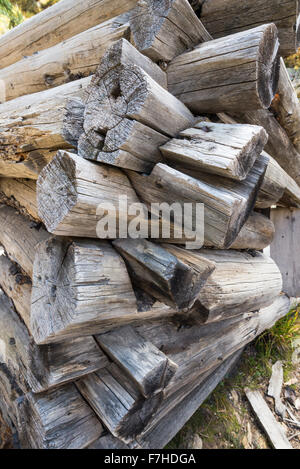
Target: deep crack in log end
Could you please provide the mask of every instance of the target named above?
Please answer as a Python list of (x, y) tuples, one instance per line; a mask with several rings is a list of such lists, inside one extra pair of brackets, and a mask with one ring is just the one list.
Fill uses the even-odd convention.
[(273, 24), (271, 24), (266, 27), (259, 46), (259, 55), (257, 65), (257, 88), (260, 101), (263, 108), (267, 109), (269, 108), (278, 89), (280, 66), (279, 44), (277, 27)]

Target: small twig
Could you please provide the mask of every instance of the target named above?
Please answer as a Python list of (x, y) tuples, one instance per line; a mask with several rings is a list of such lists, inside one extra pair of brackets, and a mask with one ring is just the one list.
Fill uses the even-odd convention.
[(289, 441), (293, 439), (298, 436), (300, 436), (300, 432), (293, 434), (292, 436), (288, 438)]

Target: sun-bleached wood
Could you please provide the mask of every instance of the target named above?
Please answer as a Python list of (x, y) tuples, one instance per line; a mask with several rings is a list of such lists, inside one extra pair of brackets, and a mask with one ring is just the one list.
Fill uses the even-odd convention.
[(158, 407), (161, 400), (161, 394), (157, 394), (147, 399), (145, 399), (134, 384), (117, 365), (111, 364), (105, 369), (77, 381), (76, 385), (82, 395), (92, 408), (108, 430), (116, 437), (127, 443), (131, 442), (142, 430), (149, 421), (153, 413)]
[[(84, 339), (80, 338), (72, 341), (48, 346), (37, 346), (25, 325), (17, 314), (11, 301), (4, 293), (0, 291), (0, 315), (1, 327), (0, 332), (1, 354), (1, 362), (13, 371), (16, 376), (21, 375), (24, 382), (26, 382), (34, 393), (40, 393), (65, 384), (104, 368), (108, 362), (106, 356), (102, 353), (94, 339), (90, 337)], [(30, 307), (30, 300), (23, 293), (25, 285), (20, 285), (19, 290), (14, 293), (14, 300), (20, 293), (20, 301), (27, 301), (27, 308)], [(2, 255), (0, 259), (1, 271), (0, 283), (2, 287), (2, 278), (10, 273), (2, 271), (12, 266), (9, 260), (4, 264)]]
[(293, 448), (286, 435), (280, 423), (276, 419), (272, 413), (268, 405), (259, 390), (253, 391), (248, 388), (244, 390), (250, 404), (253, 410), (261, 425), (264, 429), (267, 436), (272, 445), (276, 449), (293, 449)]
[(188, 308), (192, 306), (206, 281), (215, 268), (214, 263), (207, 261), (200, 256), (196, 259), (193, 258), (192, 252), (170, 246), (168, 250), (163, 247), (146, 240), (121, 239), (113, 242), (113, 245), (125, 260), (133, 283), (158, 300), (175, 308), (182, 309)]
[(132, 11), (130, 17), (130, 25), (134, 43), (138, 50), (156, 62), (162, 61), (167, 62), (171, 60), (186, 50), (191, 48), (203, 42), (212, 39), (199, 19), (194, 12), (187, 0), (143, 0), (137, 2), (137, 6)]
[(84, 130), (78, 142), (78, 153), (82, 157), (141, 172), (149, 172), (162, 158), (158, 148), (180, 131), (194, 124), (194, 118), (190, 111), (177, 99), (159, 84), (138, 65), (119, 65), (119, 61), (115, 59), (115, 53), (112, 49), (104, 58), (94, 77), (85, 106), (84, 117)]
[(21, 213), (37, 221), (39, 221), (37, 210), (36, 191), (36, 181), (32, 180), (24, 179), (17, 179), (0, 177), (0, 201), (16, 209)]
[(63, 0), (48, 9), (32, 17), (21, 24), (1, 37), (0, 46), (0, 61), (2, 69), (20, 60), (25, 56), (31, 55), (37, 52), (50, 47), (104, 22), (116, 16), (120, 15), (129, 11), (136, 6), (137, 0), (119, 0), (117, 3), (110, 0), (86, 0), (82, 2), (78, 0)]
[(300, 150), (300, 105), (298, 97), (290, 78), (283, 59), (281, 58), (279, 81), (278, 91), (272, 103), (272, 107), (271, 108), (280, 124), (286, 132), (298, 153)]
[(201, 2), (201, 12), (200, 16), (201, 20), (211, 35), (215, 38), (223, 37), (236, 32), (250, 29), (250, 28), (268, 23), (275, 23), (278, 29), (280, 45), (280, 55), (287, 56), (295, 53), (300, 44), (299, 27), (299, 0), (289, 0), (282, 2), (275, 0), (205, 0)]
[(283, 169), (300, 185), (300, 155), (296, 150), (285, 131), (270, 111), (266, 110), (258, 110), (256, 111), (246, 112), (243, 114), (236, 114), (234, 118), (240, 122), (247, 123), (254, 125), (260, 125), (265, 129), (269, 136), (268, 142), (265, 147), (265, 151), (272, 156)]
[(265, 216), (261, 214), (256, 212), (252, 212), (249, 217), (247, 221), (241, 230), (236, 240), (230, 248), (237, 250), (262, 250), (269, 246), (272, 242), (274, 238), (275, 231), (274, 224)]
[(84, 449), (98, 439), (104, 432), (103, 426), (92, 410), (79, 393), (74, 384), (69, 384), (60, 389), (50, 391), (40, 395), (36, 395), (29, 393), (17, 402), (18, 414), (18, 426), (21, 443), (23, 448), (42, 449)]
[(37, 202), (39, 215), (49, 232), (62, 236), (73, 236), (95, 238), (100, 236), (96, 226), (103, 216), (103, 212), (97, 210), (100, 204), (109, 204), (115, 207), (118, 221), (127, 217), (127, 208), (120, 212), (119, 205), (119, 196), (126, 196), (128, 205), (140, 202), (127, 177), (120, 169), (107, 166), (103, 164), (99, 165), (86, 160), (77, 155), (64, 151), (59, 151), (53, 160), (42, 170), (37, 183)]
[(203, 316), (205, 322), (217, 321), (227, 317), (238, 315), (245, 311), (254, 311), (270, 305), (275, 297), (280, 294), (282, 287), (282, 276), (275, 262), (268, 256), (257, 252), (253, 253), (229, 251), (200, 250), (202, 256), (216, 263), (216, 268), (200, 292), (198, 299), (194, 307), (198, 314)]
[(221, 177), (208, 175), (194, 170), (185, 174), (164, 164), (157, 164), (150, 176), (140, 175), (132, 171), (127, 172), (134, 188), (142, 201), (149, 205), (153, 203), (162, 203), (166, 202), (170, 204), (177, 203), (204, 203), (204, 245), (206, 241), (217, 247), (226, 249), (232, 245), (251, 212), (254, 206), (257, 194), (263, 180), (268, 160), (261, 155), (257, 160), (245, 180), (240, 182)]
[(145, 340), (142, 336), (137, 333), (133, 327), (124, 327), (121, 329), (96, 336), (96, 340), (105, 352), (125, 373), (136, 385), (141, 393), (146, 398), (161, 391), (169, 382), (174, 375), (177, 369), (177, 365), (166, 357), (165, 355), (150, 342)]
[(129, 24), (124, 22), (123, 17), (117, 17), (96, 26), (50, 48), (26, 57), (8, 67), (0, 69), (0, 103), (11, 100), (24, 95), (39, 92), (62, 84), (71, 81), (88, 76), (96, 70), (102, 57), (110, 45), (121, 38), (125, 37), (129, 38)]
[(136, 300), (125, 264), (123, 260), (107, 241), (71, 240), (73, 239), (52, 237), (47, 241), (38, 245), (34, 265), (31, 316), (31, 328), (35, 341), (39, 344), (43, 344), (60, 341), (68, 338), (95, 334), (102, 331), (101, 326), (103, 320), (124, 315), (137, 313)]
[(210, 113), (252, 110), (269, 107), (277, 89), (279, 72), (279, 65), (277, 29), (275, 25), (270, 24), (222, 38), (214, 40), (201, 44), (191, 51), (182, 54), (170, 62), (167, 70), (169, 91), (180, 100), (195, 113)]
[(173, 162), (184, 172), (184, 168), (200, 170), (209, 173), (216, 174), (236, 180), (241, 180), (245, 179), (257, 158), (261, 153), (268, 139), (266, 132), (262, 127), (236, 124), (232, 125), (208, 122), (199, 122), (193, 128), (185, 130), (179, 133), (177, 138), (171, 140), (160, 148), (166, 162), (171, 166)]
[(5, 176), (36, 179), (42, 168), (51, 160), (58, 149), (72, 149), (77, 142), (77, 126), (82, 126), (83, 100), (87, 89), (92, 77), (88, 77), (52, 89), (21, 97), (1, 105), (0, 116), (1, 133), (0, 138), (0, 171)]

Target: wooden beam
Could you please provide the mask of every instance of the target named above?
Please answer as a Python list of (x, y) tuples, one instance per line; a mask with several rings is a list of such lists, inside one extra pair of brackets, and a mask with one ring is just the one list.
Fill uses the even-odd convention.
[(280, 45), (280, 54), (283, 56), (288, 56), (295, 53), (300, 44), (299, 39), (299, 0), (289, 0), (283, 3), (276, 0), (253, 0), (250, 2), (246, 0), (205, 0), (201, 2), (201, 20), (211, 35), (215, 38), (223, 37), (236, 32), (247, 30), (252, 27), (262, 25), (268, 23), (275, 23), (278, 29)]
[(116, 41), (124, 37), (129, 38), (130, 34), (129, 25), (123, 17), (121, 16), (109, 20), (70, 38), (54, 46), (38, 52), (33, 55), (25, 57), (20, 61), (0, 70), (0, 103), (14, 99), (24, 95), (38, 92), (61, 85), (67, 82), (86, 77), (94, 73), (99, 63), (107, 48)]
[(34, 180), (22, 179), (16, 179), (0, 177), (0, 201), (14, 208), (24, 215), (24, 216), (32, 218), (38, 222), (40, 221), (37, 210), (36, 191), (36, 183)]
[(194, 121), (194, 117), (184, 105), (170, 93), (162, 87), (145, 71), (138, 65), (125, 65), (119, 64), (119, 55), (113, 50), (107, 53), (96, 73), (86, 103), (84, 115), (84, 132), (81, 136), (78, 143), (78, 153), (82, 157), (141, 172), (149, 172), (162, 158), (158, 148), (176, 135), (179, 131), (192, 125)]
[(256, 162), (245, 180), (240, 182), (221, 177), (208, 175), (200, 172), (185, 170), (185, 174), (164, 164), (157, 164), (150, 176), (140, 175), (131, 171), (127, 173), (140, 199), (147, 204), (149, 208), (152, 203), (162, 203), (166, 202), (170, 204), (177, 203), (204, 203), (204, 244), (209, 243), (218, 248), (229, 248), (235, 240), (254, 207), (255, 201), (263, 179), (267, 165), (267, 159), (261, 156)]
[[(77, 155), (63, 151), (59, 151), (51, 163), (44, 168), (39, 177), (37, 184), (37, 202), (39, 215), (49, 232), (62, 236), (74, 236), (96, 238), (100, 236), (97, 226), (99, 221), (103, 218), (103, 211), (98, 210), (100, 204), (111, 204), (115, 209), (118, 222), (116, 229), (121, 221), (122, 217), (127, 218), (127, 207), (122, 212), (119, 206), (120, 195), (127, 197), (128, 205), (140, 202), (126, 175), (121, 170), (103, 164), (99, 165), (85, 160)], [(112, 223), (116, 223), (112, 214)]]
[(266, 25), (219, 39), (214, 40), (201, 44), (191, 51), (182, 54), (170, 62), (167, 70), (169, 91), (186, 105), (194, 113), (240, 112), (269, 107), (277, 89), (279, 73), (279, 59), (278, 50), (279, 46), (276, 25)]
[(17, 30), (12, 30), (1, 37), (0, 46), (0, 61), (3, 68), (39, 51), (46, 49), (104, 22), (114, 17), (127, 12), (133, 8), (136, 4), (138, 0), (120, 0), (117, 4), (108, 0), (88, 0), (84, 2), (74, 4), (74, 0), (64, 0), (54, 6), (30, 18), (26, 23), (22, 23)]
[[(1, 328), (0, 332), (1, 346), (1, 365), (5, 364), (15, 376), (24, 381), (34, 393), (40, 393), (66, 384), (105, 367), (109, 361), (101, 351), (92, 337), (78, 339), (68, 342), (47, 346), (37, 346), (25, 325), (18, 316), (10, 299), (1, 290), (0, 295), (0, 314)], [(24, 285), (20, 285), (18, 290), (12, 294), (14, 300), (20, 294), (20, 301), (29, 301), (24, 293), (25, 289)], [(10, 266), (8, 260), (5, 266), (1, 255), (1, 276), (0, 281), (2, 287), (2, 280), (4, 276), (9, 276), (8, 272), (3, 274), (3, 270)], [(15, 305), (20, 306), (16, 301)], [(31, 305), (27, 303), (27, 307)]]
[(114, 240), (113, 245), (124, 259), (128, 267), (133, 283), (161, 302), (165, 303), (176, 309), (183, 309), (190, 308), (194, 303), (201, 289), (215, 268), (214, 263), (207, 261), (199, 256), (193, 256), (193, 253), (180, 248), (164, 245), (162, 247), (147, 240), (124, 239), (115, 241)]
[(51, 160), (58, 149), (70, 149), (76, 146), (78, 137), (82, 131), (83, 100), (87, 86), (91, 83), (91, 76), (55, 88), (31, 95), (24, 96), (8, 102), (1, 105), (0, 118), (1, 133), (0, 138), (0, 170), (2, 175), (15, 177), (37, 179), (40, 171)]
[(162, 61), (167, 62), (189, 49), (211, 38), (201, 22), (192, 9), (187, 0), (146, 0), (138, 3), (131, 13), (130, 24), (134, 43), (138, 50), (156, 62)]
[(174, 375), (177, 369), (177, 365), (166, 357), (161, 351), (154, 346), (151, 342), (147, 341), (131, 327), (124, 327), (120, 329), (96, 336), (97, 342), (105, 352), (127, 375), (135, 384), (143, 396), (146, 398), (161, 391), (169, 382)]
[(137, 314), (136, 300), (124, 261), (108, 242), (69, 239), (53, 237), (37, 246), (34, 266), (31, 317), (32, 332), (35, 340), (38, 344), (45, 344), (64, 340), (68, 338), (95, 334), (102, 332), (102, 322), (108, 319), (119, 318), (128, 314)]
[(236, 124), (235, 125), (207, 122), (198, 122), (193, 128), (180, 132), (177, 138), (171, 140), (160, 148), (166, 162), (170, 167), (174, 163), (184, 171), (185, 168), (192, 170), (194, 169), (230, 178), (236, 180), (241, 180), (245, 179), (257, 158), (261, 153), (267, 141), (268, 137), (266, 131), (261, 127)]

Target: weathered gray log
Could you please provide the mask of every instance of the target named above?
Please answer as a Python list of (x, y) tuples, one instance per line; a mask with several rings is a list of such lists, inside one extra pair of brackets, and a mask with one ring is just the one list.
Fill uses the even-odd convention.
[(300, 155), (296, 150), (285, 131), (270, 111), (266, 110), (258, 110), (256, 111), (246, 112), (243, 114), (236, 114), (235, 117), (239, 122), (248, 123), (254, 125), (260, 125), (265, 129), (269, 136), (268, 142), (265, 147), (265, 151), (272, 156), (283, 169), (300, 185)]
[(53, 157), (58, 149), (70, 149), (76, 146), (78, 137), (82, 131), (83, 100), (85, 96), (87, 86), (91, 83), (91, 76), (52, 89), (21, 97), (1, 105), (0, 118), (1, 133), (0, 138), (0, 174), (5, 176), (37, 179), (39, 172)]
[(240, 182), (217, 176), (213, 176), (198, 172), (185, 170), (189, 175), (183, 173), (163, 164), (157, 164), (150, 176), (140, 175), (131, 171), (126, 172), (141, 200), (145, 202), (149, 208), (151, 203), (194, 203), (204, 203), (204, 244), (208, 242), (219, 248), (229, 248), (235, 240), (254, 207), (255, 201), (263, 179), (267, 165), (267, 158), (260, 156), (245, 180)]
[[(59, 151), (53, 160), (42, 170), (37, 183), (37, 202), (39, 216), (46, 226), (49, 232), (63, 236), (74, 236), (94, 238), (100, 237), (100, 233), (97, 229), (98, 222), (103, 218), (103, 211), (98, 210), (100, 204), (108, 204), (116, 209), (117, 226), (124, 217), (126, 224), (125, 228), (127, 231), (127, 207), (122, 212), (119, 208), (119, 196), (126, 196), (128, 205), (138, 203), (139, 201), (126, 175), (121, 170), (104, 165), (98, 165), (85, 160), (77, 155), (63, 151)], [(112, 213), (113, 222), (116, 223)], [(118, 237), (117, 233), (113, 238)]]
[(277, 89), (279, 72), (279, 63), (278, 49), (279, 45), (276, 26), (272, 24), (263, 26), (220, 39), (213, 40), (198, 46), (192, 51), (186, 52), (171, 61), (167, 70), (169, 91), (180, 100), (195, 113), (213, 113), (226, 111), (230, 112), (235, 111), (240, 112), (269, 107)]
[(169, 305), (174, 308), (183, 309), (191, 307), (194, 303), (201, 289), (214, 269), (214, 263), (207, 261), (199, 256), (196, 259), (191, 252), (175, 247), (165, 248), (145, 240), (122, 239), (113, 242), (113, 245), (124, 259), (128, 267), (132, 282), (158, 300)]
[(272, 103), (272, 107), (271, 108), (276, 118), (287, 134), (294, 146), (297, 152), (300, 152), (300, 105), (298, 97), (290, 78), (283, 59), (281, 58), (279, 81), (278, 91)]
[(108, 242), (69, 239), (53, 237), (37, 246), (34, 264), (31, 318), (32, 333), (37, 344), (43, 344), (60, 341), (70, 337), (76, 337), (95, 334), (102, 332), (102, 322), (108, 319), (119, 318), (127, 314), (137, 314), (136, 300), (124, 261)]
[(137, 0), (121, 0), (117, 3), (110, 0), (87, 0), (84, 2), (80, 2), (72, 0), (64, 0), (54, 6), (30, 18), (26, 23), (22, 23), (18, 28), (10, 31), (1, 37), (0, 46), (0, 57), (1, 67), (5, 67), (19, 61), (25, 56), (31, 55), (41, 50), (46, 49), (88, 29), (112, 18), (127, 12), (136, 6)]
[(206, 122), (199, 122), (192, 128), (180, 132), (177, 138), (170, 141), (160, 148), (165, 160), (171, 167), (173, 162), (184, 171), (185, 168), (198, 170), (227, 177), (236, 180), (242, 180), (246, 178), (255, 161), (261, 153), (268, 139), (266, 132), (262, 127), (236, 124), (234, 125)]
[(268, 23), (275, 23), (278, 29), (280, 45), (280, 55), (287, 56), (295, 53), (300, 44), (299, 39), (299, 0), (289, 0), (285, 2), (278, 2), (278, 0), (205, 0), (201, 2), (201, 20), (211, 35), (215, 38), (223, 37), (236, 32), (247, 30), (252, 27), (262, 25)]
[(151, 342), (147, 341), (131, 327), (124, 327), (120, 329), (96, 336), (96, 340), (105, 352), (124, 372), (135, 384), (143, 396), (147, 398), (165, 388), (177, 370), (177, 365), (166, 357), (161, 351), (154, 346)]
[(256, 212), (252, 212), (249, 217), (247, 221), (241, 230), (236, 240), (230, 248), (237, 250), (263, 250), (271, 244), (274, 238), (275, 232), (275, 228), (273, 223), (265, 216), (261, 214)]
[(205, 322), (217, 321), (226, 317), (238, 315), (245, 311), (254, 311), (265, 307), (271, 304), (274, 298), (279, 295), (282, 289), (282, 276), (275, 262), (268, 256), (258, 252), (250, 253), (242, 253), (230, 250), (230, 251), (201, 250), (200, 253), (206, 258), (216, 263), (216, 268), (199, 294), (198, 300), (195, 304), (195, 309), (203, 318)]
[[(58, 387), (92, 373), (105, 367), (109, 361), (101, 351), (92, 337), (86, 338), (81, 338), (68, 342), (47, 346), (36, 346), (25, 325), (18, 316), (10, 299), (1, 291), (0, 296), (0, 321), (1, 325), (0, 332), (1, 351), (0, 356), (1, 366), (7, 366), (15, 376), (22, 377), (22, 382), (26, 382), (34, 393), (40, 393), (50, 389)], [(28, 301), (23, 292), (25, 286), (19, 286), (19, 290), (13, 294), (15, 300), (17, 295), (20, 294), (20, 300)], [(0, 282), (2, 287), (3, 270), (10, 267), (8, 261), (5, 265), (0, 256), (1, 272)]]
[(92, 408), (103, 423), (115, 437), (122, 439), (126, 443), (131, 442), (143, 429), (148, 422), (161, 401), (161, 394), (157, 394), (147, 399), (142, 396), (134, 385), (117, 365), (112, 364), (99, 373), (95, 373), (81, 380), (77, 381), (76, 385), (82, 395)]
[(40, 221), (38, 215), (37, 209), (36, 192), (36, 181), (32, 180), (24, 179), (13, 179), (5, 177), (6, 178), (0, 177), (0, 201), (16, 209), (21, 213), (37, 221)]
[(17, 402), (18, 422), (19, 433), (22, 447), (36, 449), (84, 449), (98, 439), (104, 432), (102, 425), (92, 410), (79, 393), (74, 384), (70, 384), (60, 389), (51, 391), (40, 395), (27, 394)]
[(103, 55), (108, 47), (114, 42), (124, 37), (129, 38), (130, 36), (129, 24), (121, 16), (109, 20), (68, 39), (54, 46), (26, 57), (18, 62), (0, 70), (0, 103), (11, 100), (24, 95), (38, 92), (61, 85), (67, 82), (86, 77), (95, 72)]
[(192, 125), (195, 118), (183, 104), (155, 81), (140, 65), (122, 65), (112, 48), (111, 54), (109, 50), (103, 59), (94, 77), (84, 111), (84, 132), (79, 139), (78, 146), (79, 155), (85, 158), (102, 162), (142, 172), (149, 172), (161, 158), (159, 147), (175, 136), (179, 131)]
[(211, 38), (201, 22), (196, 15), (187, 0), (146, 0), (138, 2), (136, 7), (131, 11), (130, 24), (134, 43), (138, 50), (149, 57), (154, 61), (169, 61), (183, 52)]
[(32, 278), (33, 272), (33, 266), (36, 253), (36, 249), (38, 244), (46, 240), (50, 237), (49, 233), (41, 226), (32, 222), (21, 215), (15, 210), (13, 208), (2, 205), (0, 208), (0, 223), (1, 227), (0, 234), (0, 243), (4, 248), (10, 259), (21, 266), (28, 276)]

